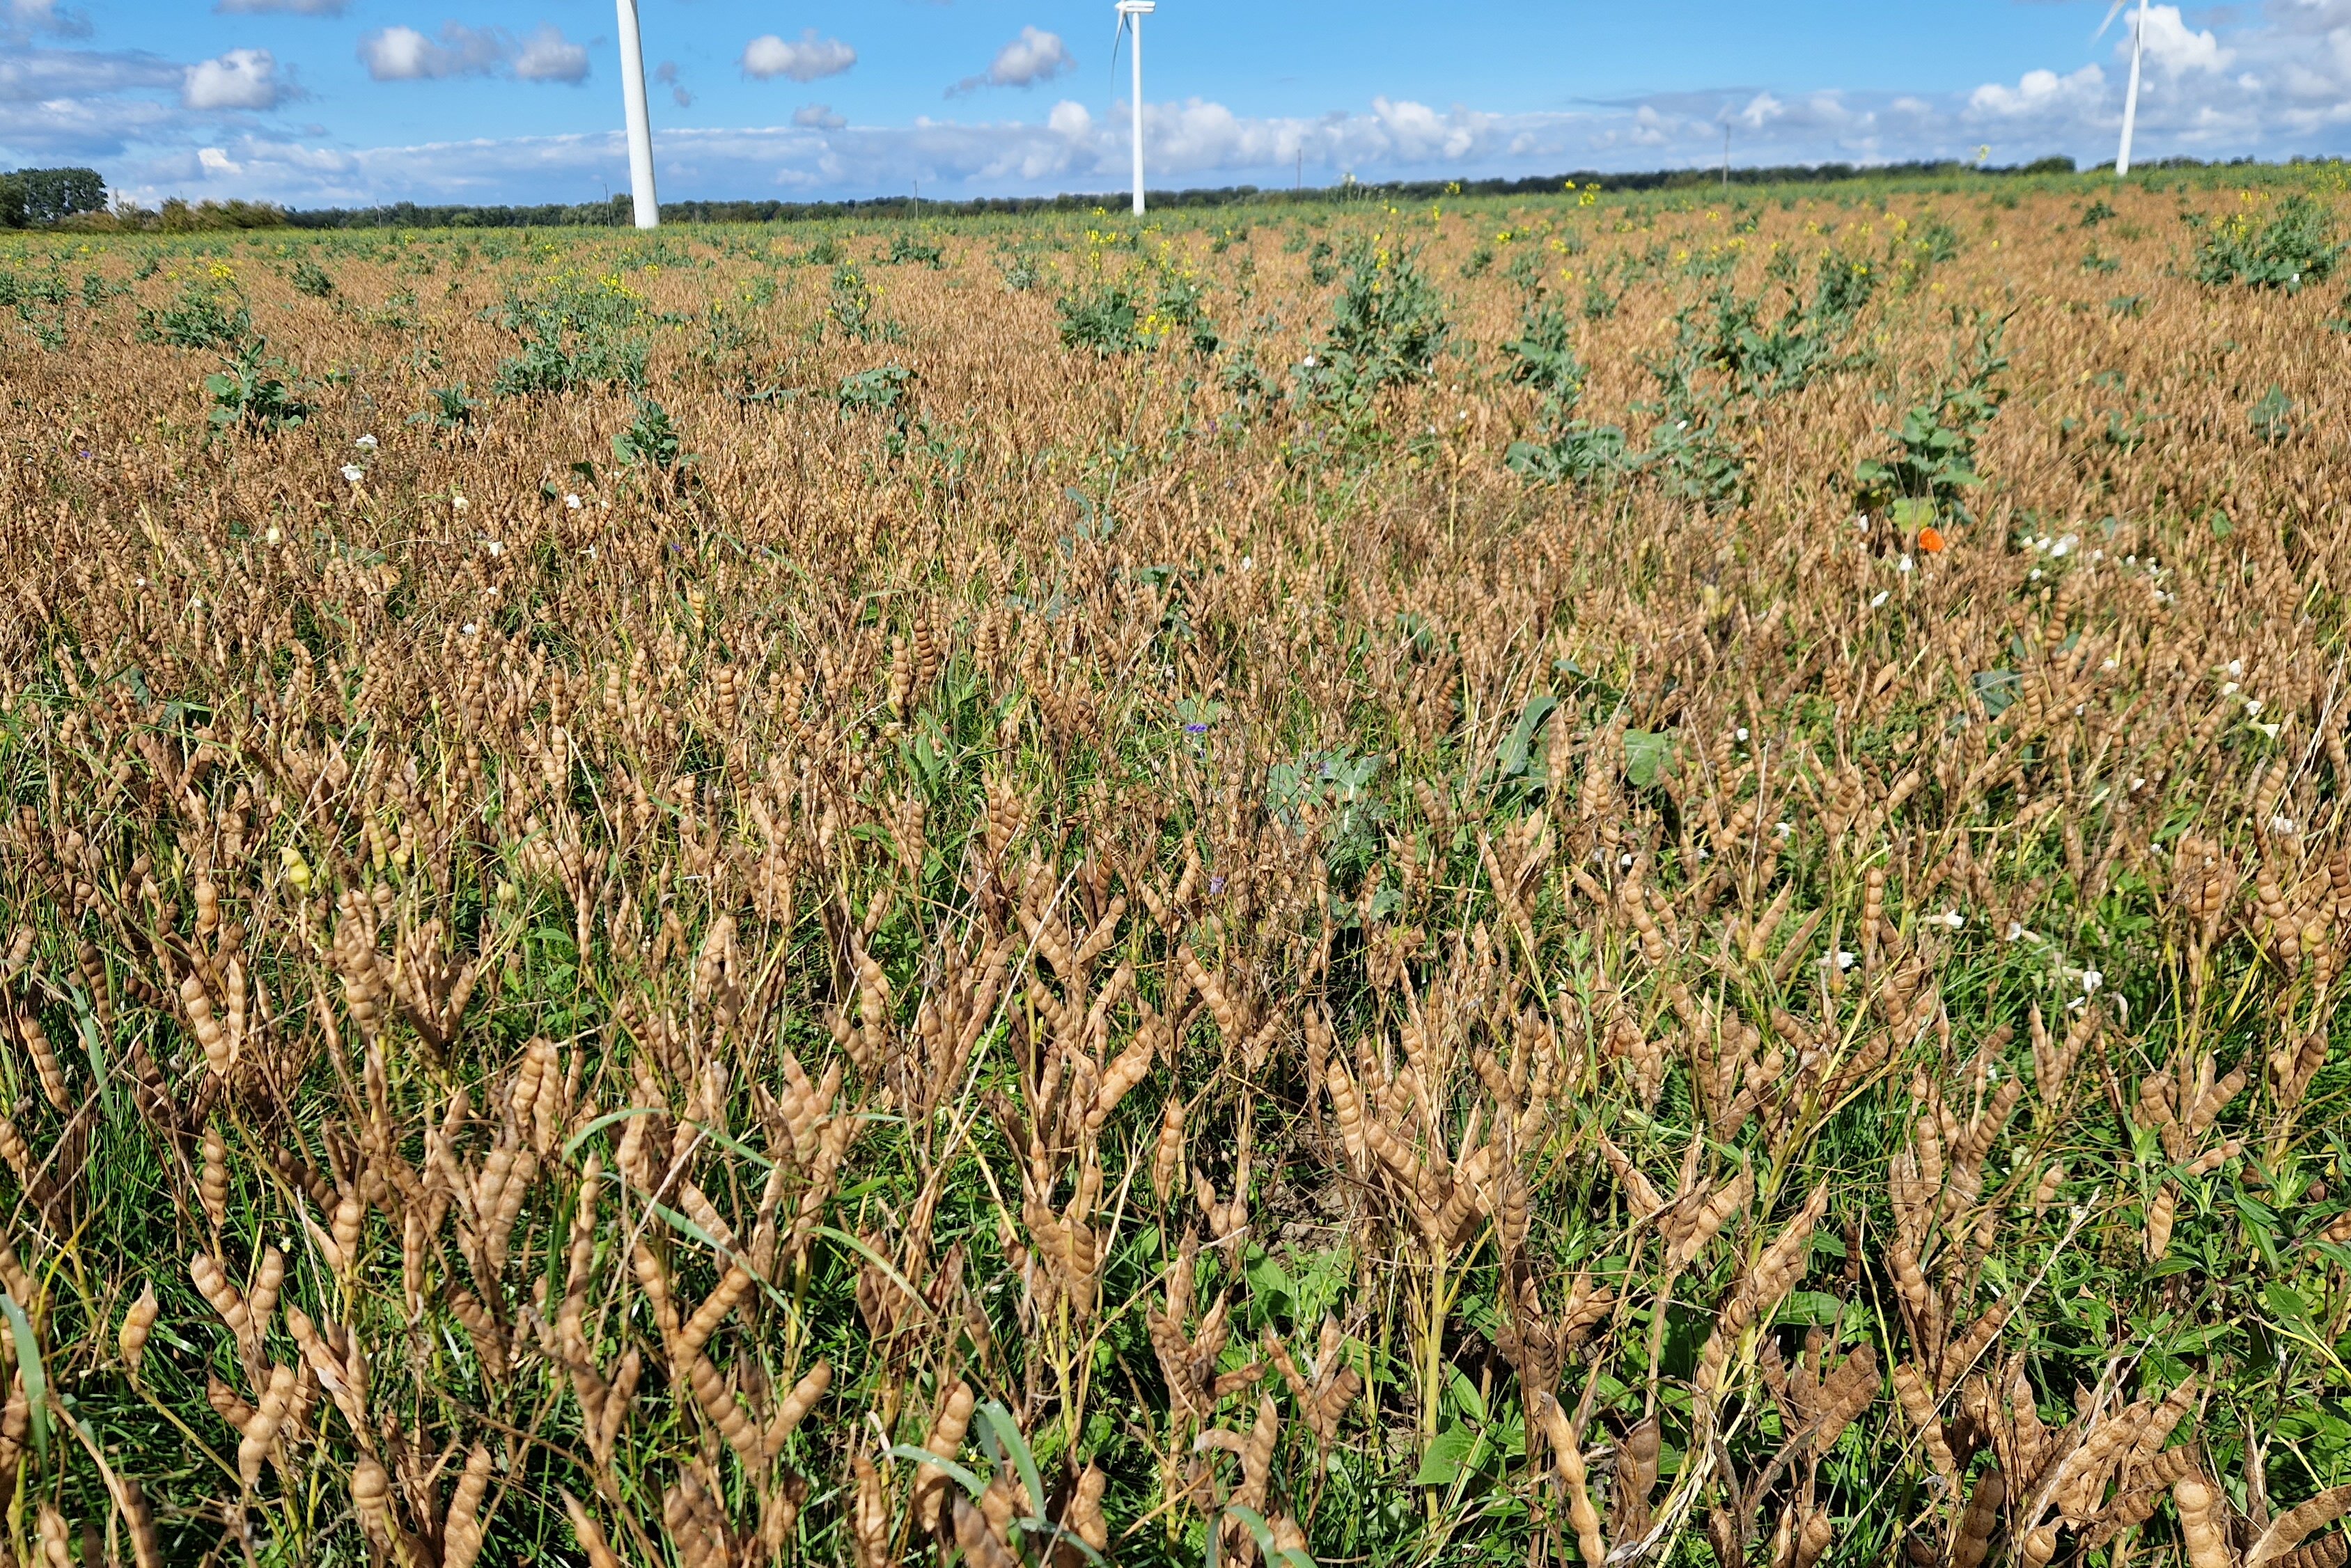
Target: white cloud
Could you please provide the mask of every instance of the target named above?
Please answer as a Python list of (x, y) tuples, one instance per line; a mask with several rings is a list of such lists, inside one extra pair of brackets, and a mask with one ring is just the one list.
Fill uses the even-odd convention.
[[(1983, 143), (1996, 164), (2061, 153), (2095, 162), (2113, 154), (2125, 76), (2106, 57), (2106, 40), (2087, 55), (2042, 61), (1969, 91), (1816, 90), (1797, 83), (1740, 90), (1668, 93), (1554, 111), (1436, 104), (1393, 93), (1350, 111), (1314, 116), (1247, 116), (1208, 99), (1145, 105), (1147, 175), (1155, 185), (1289, 184), (1301, 160), (1309, 181), (1507, 176), (1714, 165), (1728, 123), (1739, 164), (1949, 159), (1970, 163)], [(173, 193), (248, 196), (310, 206), (392, 201), (588, 202), (626, 177), (619, 133), (496, 139), (356, 149), (324, 143), (326, 131), (223, 142), (217, 115), (263, 99), (265, 74), (289, 98), (283, 65), (240, 65), (235, 53), (193, 65), (142, 52), (32, 47), (21, 19), (78, 0), (0, 0), (0, 163), (100, 162), (115, 187), (145, 203)], [(822, 102), (776, 111), (783, 124), (665, 131), (656, 144), (664, 187), (673, 196), (855, 197), (909, 186), (940, 196), (1118, 191), (1127, 174), (1127, 110), (1070, 100), (1024, 118), (853, 124)], [(2150, 5), (2137, 147), (2138, 157), (2351, 153), (2351, 0), (2266, 0), (2264, 8), (2183, 21), (2179, 5)], [(450, 24), (434, 34), (390, 26), (371, 34), (360, 57), (379, 78), (518, 75), (538, 37)], [(851, 68), (854, 49), (814, 32), (754, 40), (741, 55), (746, 75), (809, 81)], [(528, 67), (536, 79), (569, 79), (576, 48), (557, 33)], [(1032, 47), (1023, 57), (1042, 71), (1048, 51)]]
[(444, 23), (436, 40), (407, 26), (392, 26), (363, 36), (358, 47), (358, 57), (377, 81), (438, 79), (455, 77), (507, 74), (518, 80), (579, 83), (588, 76), (589, 61), (585, 47), (569, 41), (556, 26), (545, 25), (519, 41), (503, 28), (474, 28), (454, 20)]
[(362, 37), (357, 53), (372, 78), (380, 81), (429, 79), (493, 72), (506, 61), (507, 49), (495, 29), (475, 29), (452, 20), (444, 25), (438, 42), (412, 27), (394, 25)]
[(585, 80), (590, 71), (586, 47), (568, 40), (555, 25), (543, 25), (522, 42), (512, 61), (513, 76), (526, 81), (555, 81), (576, 85)]
[(209, 111), (237, 110), (265, 110), (274, 109), (289, 96), (288, 84), (278, 76), (273, 54), (266, 49), (237, 48), (185, 68), (181, 101), (187, 109)]
[[(2234, 51), (2222, 47), (2212, 30), (2189, 30), (2176, 5), (2150, 5), (2145, 17), (2144, 62), (2171, 76), (2191, 70), (2214, 71), (2223, 70), (2234, 57)], [(2126, 62), (2130, 46), (2127, 37), (2117, 43), (2117, 58)]]
[(66, 10), (55, 0), (0, 0), (0, 39), (37, 31), (64, 36), (86, 36), (91, 29), (86, 16)]
[(256, 14), (277, 13), (318, 16), (340, 16), (348, 8), (350, 0), (216, 0), (215, 11), (224, 14)]
[(2105, 80), (2102, 69), (2091, 63), (2063, 78), (2048, 68), (2037, 68), (2024, 72), (2015, 89), (1993, 82), (1978, 87), (1970, 96), (1968, 107), (1983, 114), (2010, 118), (2085, 107), (2103, 101)]
[(740, 59), (744, 74), (767, 80), (780, 76), (803, 83), (846, 72), (857, 62), (856, 49), (837, 38), (820, 38), (815, 28), (808, 28), (798, 42), (789, 42), (773, 34), (751, 39)]
[(1019, 36), (1000, 47), (986, 72), (964, 78), (948, 90), (949, 96), (969, 92), (983, 85), (1026, 89), (1074, 69), (1075, 61), (1059, 35), (1024, 25)]

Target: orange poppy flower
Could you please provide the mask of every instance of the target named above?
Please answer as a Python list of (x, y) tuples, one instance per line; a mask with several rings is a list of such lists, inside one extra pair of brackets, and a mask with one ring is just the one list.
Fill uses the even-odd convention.
[(1945, 548), (1945, 538), (1938, 529), (1930, 526), (1922, 528), (1917, 537), (1918, 546), (1923, 552), (1930, 554), (1938, 553)]

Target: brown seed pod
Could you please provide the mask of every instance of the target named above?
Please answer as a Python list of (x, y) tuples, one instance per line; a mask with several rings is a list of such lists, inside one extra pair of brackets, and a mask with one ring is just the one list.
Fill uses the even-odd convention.
[(2351, 1484), (2328, 1489), (2278, 1516), (2246, 1552), (2243, 1568), (2262, 1568), (2294, 1551), (2313, 1532), (2339, 1519), (2351, 1510)]
[(485, 1522), (479, 1515), (494, 1463), (490, 1450), (481, 1444), (474, 1445), (452, 1494), (442, 1533), (442, 1568), (472, 1568), (485, 1542)]
[(1998, 1464), (1992, 1464), (1979, 1476), (1970, 1494), (1969, 1502), (1956, 1527), (1950, 1554), (1950, 1568), (1980, 1568), (1987, 1557), (1993, 1534), (1997, 1530), (2006, 1494), (2005, 1475)]
[(788, 1438), (828, 1392), (832, 1375), (830, 1364), (820, 1361), (797, 1382), (771, 1416), (762, 1440), (765, 1456), (771, 1460), (779, 1453)]
[(2191, 1469), (2173, 1482), (2173, 1501), (2180, 1520), (2184, 1552), (2190, 1568), (2234, 1568), (2235, 1555), (2228, 1542), (2225, 1517), (2216, 1490), (2201, 1473)]
[(152, 1279), (126, 1312), (119, 1335), (120, 1352), (128, 1373), (135, 1382), (139, 1376), (145, 1348), (160, 1309)]
[[(923, 1446), (929, 1453), (950, 1460), (958, 1457), (977, 1401), (968, 1385), (959, 1381), (945, 1392)], [(949, 1523), (942, 1511), (949, 1485), (946, 1473), (932, 1465), (919, 1466), (914, 1491), (915, 1520), (943, 1529)]]
[(577, 1542), (587, 1556), (590, 1568), (622, 1568), (622, 1560), (611, 1547), (601, 1524), (588, 1511), (583, 1503), (567, 1489), (560, 1494)]

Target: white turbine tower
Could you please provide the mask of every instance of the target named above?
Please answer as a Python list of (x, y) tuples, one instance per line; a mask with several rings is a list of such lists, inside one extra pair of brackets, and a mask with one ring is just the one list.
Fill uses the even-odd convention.
[(647, 94), (636, 0), (616, 0), (634, 221), (638, 229), (652, 229), (660, 224), (653, 160)]
[(1132, 104), (1133, 144), (1133, 213), (1139, 216), (1144, 213), (1144, 122), (1140, 18), (1155, 11), (1155, 0), (1120, 0), (1116, 7), (1122, 35), (1131, 27), (1133, 32), (1132, 57), (1133, 76)]
[[(2141, 67), (2148, 0), (2139, 0), (2134, 25), (2131, 61), (2118, 152), (2116, 163), (2116, 175), (2118, 180), (2127, 176), (2129, 169), (2137, 106), (2141, 78)], [(2128, 0), (2115, 0), (2096, 36), (2101, 37)]]

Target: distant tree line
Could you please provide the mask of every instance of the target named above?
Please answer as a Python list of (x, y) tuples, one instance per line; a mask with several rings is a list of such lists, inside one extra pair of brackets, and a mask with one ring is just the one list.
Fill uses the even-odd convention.
[(75, 215), (104, 210), (107, 192), (102, 176), (95, 170), (72, 166), (68, 168), (21, 169), (0, 175), (0, 226), (17, 228), (55, 224)]
[[(1508, 179), (1364, 183), (1349, 178), (1336, 185), (1280, 189), (1246, 185), (1146, 192), (1153, 210), (1199, 209), (1241, 204), (1435, 198), (1447, 195), (1529, 196), (1593, 186), (1609, 191), (1641, 191), (1710, 185), (1722, 182), (1720, 170), (1681, 170), (1626, 173), (1590, 172)], [(773, 223), (851, 217), (914, 218), (1123, 209), (1132, 193), (1123, 192), (941, 200), (902, 195), (841, 201), (799, 202), (776, 200), (664, 201), (661, 214), (671, 222)], [(293, 210), (286, 221), (297, 228), (627, 226), (633, 221), (631, 199), (622, 193), (602, 202), (503, 206), (394, 204), (371, 208)], [(1947, 162), (1863, 166), (1843, 163), (1731, 169), (1730, 183), (1742, 185), (1826, 183), (1857, 178), (1951, 175), (1974, 170), (1973, 165)], [(2070, 173), (2076, 170), (2072, 158), (2051, 158), (1991, 173)]]
[[(366, 208), (285, 209), (267, 203), (167, 200), (154, 212), (120, 200), (110, 211), (102, 175), (88, 168), (22, 169), (0, 176), (0, 227), (53, 226), (152, 232), (288, 227), (316, 230), (378, 228), (628, 226), (632, 204), (625, 193), (593, 203), (507, 205), (392, 204)], [(1729, 185), (1754, 187), (1826, 183), (1860, 179), (2039, 176), (2075, 173), (2078, 166), (2071, 157), (2049, 157), (2014, 165), (1986, 167), (1952, 161), (1862, 165), (1843, 162), (1621, 172), (1583, 172), (1514, 179), (1363, 183), (1349, 176), (1337, 185), (1270, 190), (1249, 184), (1147, 193), (1155, 210), (1207, 209), (1241, 204), (1440, 199), (1448, 196), (1534, 196), (1568, 189), (1640, 192)], [(943, 201), (905, 195), (826, 202), (674, 200), (663, 204), (664, 216), (677, 223), (777, 223), (839, 218), (906, 218), (1084, 212), (1125, 206), (1127, 192)], [(2147, 171), (2241, 166), (2255, 162), (2244, 157), (2212, 166), (2190, 157), (2141, 164)]]

